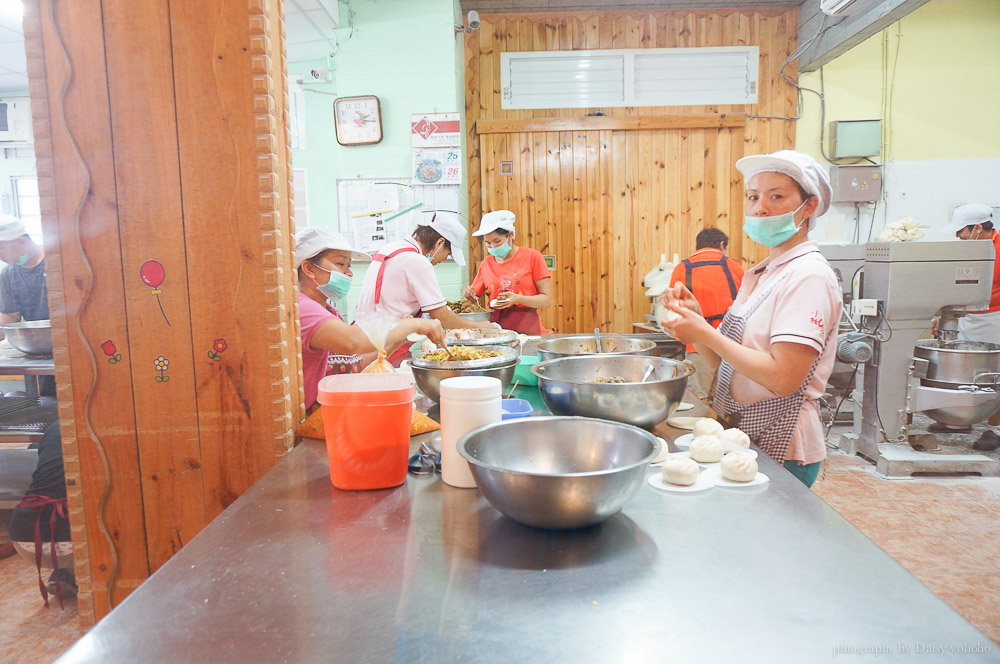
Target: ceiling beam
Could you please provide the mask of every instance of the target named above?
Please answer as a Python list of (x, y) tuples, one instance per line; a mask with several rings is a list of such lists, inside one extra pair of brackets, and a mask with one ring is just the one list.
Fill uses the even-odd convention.
[(861, 0), (865, 4), (860, 11), (844, 17), (824, 15), (820, 10), (820, 0), (805, 0), (799, 10), (799, 20), (798, 43), (803, 45), (825, 28), (829, 28), (798, 58), (798, 70), (802, 72), (815, 71), (870, 37), (880, 32), (930, 0)]

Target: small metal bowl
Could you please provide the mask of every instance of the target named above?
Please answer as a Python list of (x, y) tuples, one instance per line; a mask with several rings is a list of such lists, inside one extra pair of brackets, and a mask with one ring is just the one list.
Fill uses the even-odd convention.
[(457, 441), (458, 452), (467, 460), (480, 491), (495, 508), (511, 519), (530, 526), (551, 529), (580, 528), (597, 524), (618, 513), (644, 482), (649, 462), (659, 453), (659, 443), (655, 436), (638, 428), (618, 423), (577, 417), (530, 417), (503, 421), (472, 430)]
[(6, 324), (0, 325), (5, 337), (14, 348), (26, 354), (33, 355), (52, 355), (51, 326), (49, 320), (37, 320)]
[[(539, 355), (543, 361), (567, 357), (575, 357), (585, 355), (597, 355), (596, 341), (593, 335), (580, 335), (549, 339), (544, 339), (537, 342), (536, 347)], [(656, 342), (646, 339), (629, 338), (621, 335), (601, 335), (602, 352), (598, 355), (607, 356), (634, 355), (652, 356), (656, 347)]]
[[(546, 405), (553, 414), (600, 418), (647, 428), (654, 426), (671, 416), (684, 395), (688, 378), (695, 370), (690, 363), (657, 357), (588, 355), (539, 362), (531, 367), (531, 371), (538, 379), (538, 388)], [(595, 378), (621, 376), (627, 383), (596, 383)], [(640, 382), (644, 372), (651, 364), (655, 368), (645, 383)]]
[(474, 321), (481, 322), (490, 320), (491, 312), (489, 311), (484, 311), (482, 312), (460, 313), (459, 312), (458, 316), (466, 320), (470, 321)]

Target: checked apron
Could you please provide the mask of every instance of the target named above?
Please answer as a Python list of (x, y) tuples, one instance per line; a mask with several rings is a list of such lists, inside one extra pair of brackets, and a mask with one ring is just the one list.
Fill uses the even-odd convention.
[[(823, 353), (819, 353), (803, 383), (791, 395), (769, 399), (746, 405), (738, 403), (730, 396), (730, 387), (734, 369), (725, 359), (720, 364), (714, 402), (715, 409), (729, 427), (738, 427), (748, 435), (753, 442), (779, 464), (784, 463), (788, 448), (805, 399), (805, 391), (815, 372), (821, 357)], [(786, 271), (772, 284), (739, 316), (734, 315), (731, 308), (725, 316), (719, 330), (723, 335), (741, 344), (746, 322), (758, 308), (791, 273)]]

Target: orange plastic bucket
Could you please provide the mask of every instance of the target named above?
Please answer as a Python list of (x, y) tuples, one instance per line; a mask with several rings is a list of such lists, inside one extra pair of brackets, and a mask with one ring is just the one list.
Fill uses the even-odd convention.
[(406, 481), (411, 415), (415, 390), (413, 377), (406, 374), (372, 373), (334, 375), (323, 378), (318, 385), (318, 401), (321, 405), (332, 482), (335, 487), (346, 490), (380, 489), (397, 486)]

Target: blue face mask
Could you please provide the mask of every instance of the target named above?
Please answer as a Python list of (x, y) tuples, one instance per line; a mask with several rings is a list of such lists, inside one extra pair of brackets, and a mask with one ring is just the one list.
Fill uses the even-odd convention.
[(16, 263), (18, 266), (22, 266), (26, 264), (29, 260), (29, 256), (25, 254), (21, 254), (23, 255), (20, 255)]
[(504, 259), (511, 250), (510, 241), (508, 241), (498, 247), (492, 248), (488, 247), (487, 250), (489, 254), (497, 258)]
[(769, 247), (775, 247), (790, 239), (800, 228), (802, 223), (795, 225), (794, 216), (805, 203), (795, 210), (784, 214), (767, 217), (759, 217), (745, 216), (745, 222), (743, 228), (747, 235), (756, 243)]
[(349, 291), (352, 282), (352, 278), (338, 271), (331, 270), (315, 265), (313, 266), (326, 272), (330, 275), (328, 282), (324, 284), (320, 284), (314, 280), (319, 291), (329, 299), (335, 301), (341, 299), (346, 296)]

